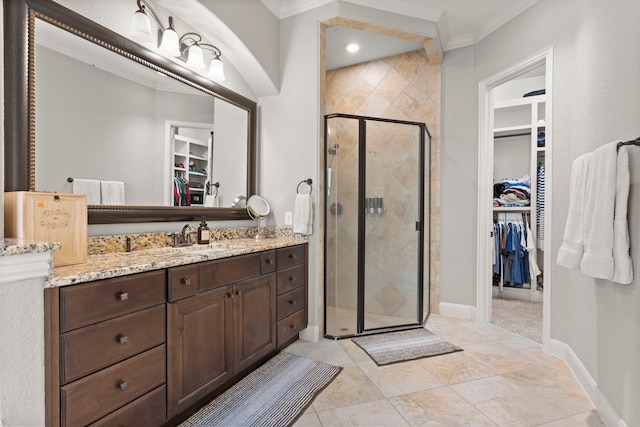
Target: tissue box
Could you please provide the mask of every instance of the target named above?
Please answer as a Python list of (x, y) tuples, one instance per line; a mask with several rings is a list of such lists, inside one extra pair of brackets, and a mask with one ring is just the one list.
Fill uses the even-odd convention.
[(87, 261), (87, 213), (86, 196), (78, 194), (65, 194), (45, 192), (8, 192), (4, 194), (4, 224), (6, 237), (49, 242), (60, 242), (61, 250), (53, 252), (53, 260), (54, 266), (61, 266), (81, 263)]

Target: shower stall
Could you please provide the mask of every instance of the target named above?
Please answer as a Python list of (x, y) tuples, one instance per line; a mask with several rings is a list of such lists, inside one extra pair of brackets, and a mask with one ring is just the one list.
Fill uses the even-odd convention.
[(329, 338), (343, 338), (386, 331), (415, 328), (423, 325), (428, 314), (429, 298), (428, 234), (429, 230), (429, 175), (431, 136), (424, 123), (342, 114), (325, 115), (325, 224), (324, 246), (325, 336)]

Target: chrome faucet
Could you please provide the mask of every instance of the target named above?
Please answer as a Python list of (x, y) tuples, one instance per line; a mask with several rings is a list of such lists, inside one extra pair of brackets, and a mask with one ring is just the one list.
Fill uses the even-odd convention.
[(195, 230), (190, 224), (186, 224), (182, 229), (181, 234), (181, 241), (183, 244), (187, 244), (191, 243), (191, 237), (190, 232)]
[(192, 245), (191, 237), (190, 232), (195, 230), (190, 224), (186, 224), (182, 229), (181, 232), (177, 232), (173, 234), (174, 241), (173, 246), (183, 246)]

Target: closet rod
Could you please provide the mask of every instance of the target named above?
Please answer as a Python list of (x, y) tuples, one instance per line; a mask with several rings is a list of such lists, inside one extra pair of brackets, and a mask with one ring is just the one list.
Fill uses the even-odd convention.
[(512, 137), (523, 136), (527, 136), (531, 135), (531, 132), (525, 132), (527, 133), (510, 134), (506, 135), (502, 135), (494, 136), (494, 139)]

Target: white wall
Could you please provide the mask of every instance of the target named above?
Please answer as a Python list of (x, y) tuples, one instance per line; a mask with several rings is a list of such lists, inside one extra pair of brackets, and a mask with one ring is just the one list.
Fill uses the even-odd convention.
[[(553, 213), (551, 235), (554, 260), (561, 243), (568, 209), (568, 186), (571, 163), (577, 157), (615, 139), (631, 139), (640, 135), (640, 80), (637, 73), (640, 68), (640, 27), (636, 26), (640, 15), (640, 3), (634, 0), (604, 3), (594, 0), (541, 0), (524, 13), (477, 44), (472, 51), (461, 52), (471, 64), (458, 83), (469, 88), (465, 96), (445, 83), (442, 102), (446, 105), (468, 102), (477, 108), (478, 82), (550, 46), (554, 48), (553, 94), (554, 110)], [(552, 289), (545, 286), (545, 292), (551, 291), (551, 338), (568, 344), (584, 368), (585, 372), (595, 383), (595, 393), (606, 403), (605, 420), (612, 425), (620, 418), (629, 426), (640, 425), (640, 414), (637, 404), (640, 399), (640, 373), (637, 366), (640, 355), (640, 279), (627, 287), (593, 279), (555, 265), (545, 276), (551, 277)], [(445, 197), (448, 192), (476, 185), (477, 168), (476, 163), (477, 127), (469, 127), (469, 115), (458, 113), (458, 108), (444, 109), (442, 199), (442, 213), (459, 211), (459, 202)], [(475, 279), (472, 285), (461, 280), (449, 280), (460, 274), (459, 265), (446, 259), (452, 255), (450, 237), (456, 226), (467, 223), (464, 218), (457, 222), (448, 220), (443, 214), (441, 269), (443, 301), (465, 304), (469, 293), (475, 293)], [(462, 181), (451, 181), (456, 172), (448, 158), (457, 154), (448, 138), (461, 131), (469, 142), (465, 165), (470, 168)], [(640, 217), (640, 174), (636, 172), (632, 177), (630, 218)], [(631, 219), (631, 242), (634, 264), (640, 267), (640, 226)], [(457, 257), (475, 260), (475, 244), (460, 246)], [(451, 59), (456, 60), (455, 52), (447, 52), (443, 69), (444, 81), (450, 78)], [(475, 236), (474, 220), (463, 226), (466, 236)], [(637, 154), (632, 157), (632, 169), (640, 172), (640, 159)], [(640, 272), (636, 266), (636, 278)]]

